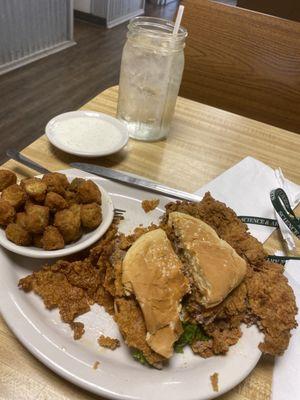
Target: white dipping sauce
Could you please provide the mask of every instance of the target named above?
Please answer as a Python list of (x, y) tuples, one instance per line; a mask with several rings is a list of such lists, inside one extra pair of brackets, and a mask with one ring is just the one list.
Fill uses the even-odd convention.
[(76, 151), (80, 151), (88, 153), (94, 153), (98, 150), (102, 152), (110, 151), (116, 148), (122, 141), (123, 137), (121, 133), (111, 122), (92, 117), (73, 117), (73, 118), (55, 121), (52, 127), (52, 131), (55, 132), (56, 140), (60, 142), (63, 146)]

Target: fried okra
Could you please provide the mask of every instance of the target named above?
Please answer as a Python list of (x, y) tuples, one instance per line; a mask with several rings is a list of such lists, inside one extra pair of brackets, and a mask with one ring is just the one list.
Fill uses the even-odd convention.
[(8, 187), (17, 183), (17, 178), (16, 174), (11, 171), (3, 169), (4, 170), (0, 170), (0, 191), (2, 191)]
[(25, 246), (30, 246), (32, 242), (32, 237), (28, 231), (21, 226), (15, 223), (10, 223), (7, 227), (5, 231), (7, 239), (13, 242), (18, 245)]
[(48, 192), (46, 196), (45, 202), (45, 206), (49, 207), (50, 211), (54, 212), (59, 211), (68, 207), (68, 203), (67, 202), (60, 194), (53, 192)]
[(42, 179), (42, 183), (43, 181), (47, 186), (47, 191), (50, 192), (54, 192), (64, 196), (65, 194), (66, 189), (69, 187), (69, 183), (67, 177), (63, 174), (55, 172), (56, 173), (49, 173), (44, 175)]
[(15, 210), (11, 204), (8, 201), (4, 200), (0, 200), (0, 225), (4, 225), (5, 226), (12, 222), (13, 222), (15, 215)]
[(83, 183), (84, 181), (85, 183), (85, 179), (81, 178), (74, 178), (71, 183), (69, 189), (69, 190), (73, 192), (77, 192), (78, 190), (79, 185)]
[(27, 217), (25, 212), (19, 212), (16, 214), (15, 223), (19, 225), (25, 229), (27, 229), (26, 226)]
[(15, 184), (10, 186), (3, 190), (1, 198), (7, 201), (16, 209), (20, 208), (25, 202), (27, 198), (27, 196), (25, 192), (19, 185)]
[(66, 245), (79, 239), (83, 233), (83, 229), (88, 230), (96, 229), (102, 223), (101, 200), (101, 192), (98, 187), (93, 181), (75, 177), (70, 184), (66, 175), (57, 172), (45, 174), (42, 179), (36, 177), (23, 179), (18, 186), (17, 177), (13, 172), (6, 170), (0, 170), (0, 191), (2, 190), (0, 201), (0, 226), (7, 227), (7, 237), (15, 243), (25, 246), (31, 245), (48, 250), (62, 249)]
[(29, 197), (35, 201), (40, 203), (44, 201), (46, 196), (47, 188), (47, 186), (41, 179), (37, 178), (29, 178), (21, 181), (21, 185), (24, 190), (28, 195)]
[(41, 240), (42, 246), (45, 250), (55, 250), (64, 248), (65, 243), (62, 235), (56, 227), (52, 226), (47, 226), (49, 227), (46, 227)]
[(98, 187), (94, 182), (90, 180), (86, 180), (86, 181), (79, 183), (77, 190), (77, 199), (79, 203), (87, 204), (88, 203), (96, 203), (101, 204), (101, 193)]
[(33, 234), (33, 245), (38, 248), (43, 248), (42, 240), (43, 234)]
[(76, 192), (70, 190), (66, 190), (65, 194), (65, 198), (67, 202), (68, 206), (70, 206), (77, 203), (77, 196)]
[(43, 232), (46, 227), (49, 223), (49, 208), (44, 206), (36, 205), (32, 205), (26, 209), (26, 226), (28, 231), (32, 233), (38, 234)]
[(55, 214), (54, 221), (54, 226), (58, 228), (64, 239), (65, 243), (69, 243), (74, 241), (78, 239), (81, 235), (81, 228), (80, 219), (76, 218), (76, 214), (69, 209), (64, 209), (66, 210), (59, 211)]
[(81, 207), (83, 207), (79, 204), (74, 204), (70, 206), (69, 210), (74, 214), (74, 218), (76, 218), (77, 223), (80, 224), (81, 222), (80, 223)]
[(80, 226), (80, 230), (78, 240), (82, 235), (83, 233), (81, 223), (81, 209), (82, 205), (77, 204), (73, 204), (69, 209), (73, 214), (74, 218), (74, 223)]
[(31, 207), (35, 205), (40, 205), (36, 203), (29, 199), (27, 199), (24, 206), (24, 211), (27, 212)]
[(81, 222), (83, 227), (92, 230), (96, 229), (101, 223), (102, 222), (102, 218), (101, 207), (96, 203), (92, 203), (88, 204), (83, 204), (81, 208)]

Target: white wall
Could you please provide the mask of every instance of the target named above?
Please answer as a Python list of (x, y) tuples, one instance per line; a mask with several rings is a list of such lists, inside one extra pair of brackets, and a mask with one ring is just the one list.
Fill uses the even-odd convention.
[(83, 12), (92, 14), (106, 19), (107, 27), (110, 28), (129, 20), (135, 16), (140, 15), (144, 13), (145, 5), (145, 0), (81, 0), (74, 0), (74, 7), (75, 9)]
[(73, 0), (67, 0), (0, 0), (0, 74), (21, 66), (40, 58), (75, 44), (73, 40)]
[(74, 0), (74, 9), (87, 13), (91, 13), (91, 0)]

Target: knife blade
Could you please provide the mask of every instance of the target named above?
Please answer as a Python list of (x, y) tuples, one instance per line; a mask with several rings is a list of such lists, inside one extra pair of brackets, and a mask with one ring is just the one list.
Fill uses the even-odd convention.
[(135, 187), (157, 193), (165, 195), (169, 197), (177, 199), (190, 201), (195, 202), (199, 202), (202, 198), (199, 196), (165, 186), (156, 182), (126, 174), (121, 172), (104, 167), (86, 163), (75, 162), (70, 164), (71, 166), (96, 175), (119, 182)]
[(30, 168), (43, 174), (45, 174), (51, 172), (39, 164), (33, 161), (22, 154), (17, 150), (12, 148), (13, 149), (9, 149), (6, 151), (6, 155), (10, 158)]

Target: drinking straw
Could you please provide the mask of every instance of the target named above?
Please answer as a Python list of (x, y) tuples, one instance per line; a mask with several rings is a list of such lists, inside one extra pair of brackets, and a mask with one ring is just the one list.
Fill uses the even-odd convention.
[(180, 5), (178, 11), (174, 26), (173, 33), (174, 36), (177, 35), (179, 30), (183, 14), (184, 10), (184, 6), (182, 5)]
[[(176, 39), (175, 37), (179, 34), (178, 33), (183, 15), (184, 7), (183, 5), (180, 5), (177, 14), (172, 34), (172, 40), (170, 44), (171, 45), (171, 49), (174, 47)], [(169, 75), (170, 77), (173, 59), (173, 55), (170, 56), (172, 57), (168, 57), (167, 63), (166, 65), (167, 75)], [(166, 103), (168, 96), (170, 84), (170, 79), (169, 79), (165, 93), (165, 95), (162, 100), (164, 102), (161, 104), (166, 104)], [(163, 121), (164, 120), (166, 111), (167, 109), (165, 105), (163, 113), (162, 120)]]

